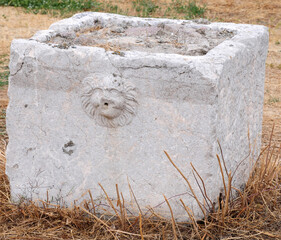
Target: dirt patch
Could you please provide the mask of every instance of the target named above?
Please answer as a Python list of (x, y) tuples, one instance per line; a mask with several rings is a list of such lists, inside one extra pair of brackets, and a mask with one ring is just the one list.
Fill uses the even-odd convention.
[(12, 40), (16, 38), (28, 38), (32, 36), (36, 32), (44, 29), (48, 29), (50, 25), (54, 22), (59, 20), (58, 18), (54, 18), (47, 15), (37, 15), (30, 13), (28, 14), (23, 10), (19, 8), (7, 7), (0, 7), (0, 48), (0, 54), (8, 54), (10, 46)]

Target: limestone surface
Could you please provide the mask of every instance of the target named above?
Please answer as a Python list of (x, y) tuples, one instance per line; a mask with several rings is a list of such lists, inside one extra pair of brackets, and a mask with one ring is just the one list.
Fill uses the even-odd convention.
[(87, 46), (103, 47), (107, 49), (124, 50), (128, 51), (133, 50), (153, 53), (173, 53), (185, 55), (205, 55), (210, 50), (222, 42), (233, 37), (234, 31), (223, 29), (219, 30), (201, 26), (193, 25), (187, 27), (185, 23), (181, 24), (175, 23), (160, 23), (157, 25), (131, 26), (130, 22), (124, 23), (120, 26), (109, 24), (103, 24), (98, 21), (93, 28), (76, 32), (71, 32), (69, 31), (63, 32), (51, 38), (49, 43), (57, 43), (60, 47), (61, 45), (72, 46), (74, 45)]
[[(15, 202), (24, 199), (47, 199), (53, 203), (71, 206), (74, 201), (78, 204), (89, 197), (86, 193), (90, 190), (95, 201), (96, 209), (110, 209), (99, 182), (113, 201), (117, 201), (116, 184), (124, 196), (128, 214), (139, 214), (136, 199), (144, 214), (148, 214), (151, 209), (169, 219), (170, 213), (163, 196), (168, 198), (177, 221), (189, 219), (179, 200), (181, 199), (190, 207), (198, 220), (208, 213), (211, 205), (224, 190), (216, 154), (225, 160), (224, 174), (231, 171), (234, 176), (233, 185), (241, 189), (247, 180), (252, 161), (259, 154), (261, 134), (265, 69), (268, 41), (268, 30), (264, 26), (162, 19), (146, 19), (109, 14), (88, 12), (75, 15), (54, 24), (47, 30), (37, 32), (31, 39), (18, 39), (13, 41), (11, 47), (9, 90), (10, 101), (7, 111), (7, 128), (9, 139), (7, 154), (7, 174), (10, 181), (12, 198)], [(168, 153), (173, 161), (187, 178), (202, 205), (203, 212), (193, 196), (188, 185), (163, 152)], [(195, 179), (190, 162), (195, 167), (205, 184), (210, 203), (200, 190), (201, 180)]]

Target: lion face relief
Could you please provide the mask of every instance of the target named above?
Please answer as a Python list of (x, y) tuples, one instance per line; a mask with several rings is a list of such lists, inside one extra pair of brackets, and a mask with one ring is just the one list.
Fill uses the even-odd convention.
[(92, 118), (93, 118), (98, 125), (107, 127), (112, 128), (120, 127), (129, 124), (132, 120), (132, 118), (136, 115), (137, 105), (136, 95), (137, 95), (135, 87), (132, 84), (124, 82), (120, 77), (106, 76), (108, 77), (98, 77), (94, 75), (90, 75), (84, 79), (83, 83), (84, 87), (81, 96), (82, 106), (85, 112)]

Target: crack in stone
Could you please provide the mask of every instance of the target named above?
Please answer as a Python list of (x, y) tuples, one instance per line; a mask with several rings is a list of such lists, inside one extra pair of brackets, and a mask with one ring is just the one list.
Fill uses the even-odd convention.
[(25, 57), (24, 57), (22, 62), (21, 63), (20, 67), (19, 68), (16, 72), (12, 74), (11, 72), (10, 75), (10, 76), (14, 76), (17, 75), (17, 74), (22, 68), (24, 64), (24, 61)]
[(122, 73), (118, 67), (114, 65), (108, 54), (108, 51), (105, 51), (105, 53), (111, 65), (115, 68), (116, 68), (119, 73), (121, 78), (123, 78), (123, 74)]

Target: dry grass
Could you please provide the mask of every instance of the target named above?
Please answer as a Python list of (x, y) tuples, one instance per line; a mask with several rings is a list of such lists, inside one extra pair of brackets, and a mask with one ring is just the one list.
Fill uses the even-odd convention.
[(60, 19), (44, 15), (26, 14), (23, 10), (19, 8), (5, 7), (0, 7), (0, 33), (1, 31), (0, 38), (0, 54), (5, 54), (9, 53), (9, 49), (11, 42), (14, 38), (27, 38), (32, 36), (36, 32), (40, 30), (49, 28), (52, 23)]
[[(232, 184), (232, 173), (223, 174), (223, 159), (218, 158), (218, 163), (221, 167), (221, 173), (225, 187), (225, 198), (219, 198), (219, 206), (202, 221), (196, 221), (187, 203), (181, 201), (191, 221), (179, 223), (175, 222), (172, 209), (165, 195), (165, 200), (171, 211), (171, 221), (159, 217), (153, 211), (150, 216), (143, 216), (141, 212), (138, 216), (128, 217), (122, 194), (116, 185), (117, 201), (116, 206), (107, 195), (106, 191), (102, 188), (110, 206), (115, 214), (111, 216), (105, 216), (95, 213), (94, 203), (89, 191), (89, 200), (80, 205), (70, 209), (51, 204), (47, 201), (33, 202), (15, 204), (10, 201), (9, 186), (8, 180), (3, 173), (5, 160), (5, 156), (2, 150), (0, 156), (1, 161), (0, 204), (0, 239), (230, 239), (281, 239), (281, 173), (280, 154), (281, 146), (277, 147), (270, 141), (256, 162), (247, 184), (244, 190), (236, 189)], [(166, 152), (169, 160), (188, 183), (189, 182)], [(230, 199), (230, 194), (238, 196)], [(270, 137), (272, 140), (273, 133)]]

